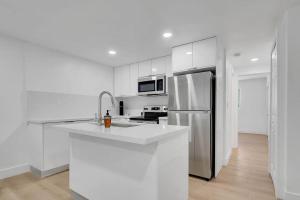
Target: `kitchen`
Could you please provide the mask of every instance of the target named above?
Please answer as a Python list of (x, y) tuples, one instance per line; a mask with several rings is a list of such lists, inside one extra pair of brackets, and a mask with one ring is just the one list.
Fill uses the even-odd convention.
[[(4, 10), (0, 30), (1, 98), (1, 125), (2, 133), (0, 139), (0, 199), (39, 199), (41, 195), (48, 199), (165, 199), (226, 199), (273, 199), (282, 195), (280, 179), (276, 179), (278, 171), (268, 168), (268, 158), (252, 166), (251, 171), (263, 169), (260, 174), (252, 174), (238, 162), (250, 162), (243, 159), (244, 146), (236, 146), (238, 138), (237, 122), (233, 114), (238, 110), (238, 101), (233, 91), (235, 78), (262, 75), (272, 77), (274, 70), (270, 72), (270, 55), (274, 41), (274, 20), (286, 12), (294, 14), (293, 3), (277, 0), (273, 8), (268, 7), (270, 0), (255, 3), (253, 9), (249, 8), (249, 3), (233, 2), (190, 2), (185, 5), (179, 2), (163, 1), (160, 6), (147, 2), (132, 2), (127, 4), (118, 2), (70, 2), (48, 1), (44, 5), (32, 0), (26, 5), (16, 0), (0, 3), (0, 9)], [(259, 10), (258, 16), (265, 19), (250, 26), (238, 25), (243, 19), (249, 21), (255, 9)], [(288, 199), (293, 195), (297, 198), (297, 187), (289, 187), (290, 191), (284, 192)], [(194, 12), (185, 12), (181, 18), (176, 14), (182, 6)], [(283, 42), (281, 35), (285, 32), (278, 32), (277, 43)], [(113, 8), (118, 9), (117, 15), (110, 15)], [(254, 28), (266, 34), (261, 38)], [(158, 8), (157, 16), (153, 16), (154, 8)], [(238, 34), (243, 35), (243, 42), (239, 41)], [(240, 9), (247, 14), (233, 12)], [(270, 145), (271, 154), (276, 153)], [(248, 62), (247, 67), (238, 67)], [(287, 167), (292, 162), (287, 159)], [(286, 20), (293, 21), (289, 15)], [(222, 25), (228, 22), (228, 28)], [(170, 7), (164, 11), (163, 6)], [(133, 22), (127, 25), (126, 20)]]
[[(155, 199), (148, 192), (127, 196), (129, 194), (119, 192), (117, 197), (112, 197), (116, 194), (110, 192), (112, 184), (104, 184), (103, 190), (97, 189), (98, 193), (90, 192), (94, 186), (88, 185), (89, 181), (97, 185), (117, 179), (113, 173), (110, 177), (108, 172), (98, 172), (100, 177), (96, 176), (97, 172), (87, 166), (96, 164), (90, 164), (83, 168), (75, 170), (77, 165), (75, 160), (80, 160), (89, 155), (95, 158), (104, 151), (95, 147), (88, 153), (79, 158), (74, 158), (75, 152), (77, 148), (82, 151), (93, 144), (87, 144), (75, 145), (78, 135), (94, 137), (99, 140), (99, 148), (106, 144), (106, 140), (110, 139), (114, 141), (127, 142), (132, 145), (143, 144), (147, 150), (149, 145), (155, 142), (161, 145), (153, 156), (158, 156), (166, 166), (171, 165), (164, 161), (166, 155), (158, 151), (166, 145), (168, 134), (172, 133), (175, 141), (176, 132), (181, 131), (189, 141), (189, 147), (184, 150), (184, 146), (181, 150), (176, 148), (180, 143), (172, 147), (167, 145), (168, 149), (175, 156), (177, 151), (179, 156), (185, 152), (185, 157), (174, 157), (172, 162), (174, 165), (174, 159), (178, 159), (177, 164), (186, 163), (176, 171), (168, 169), (169, 173), (165, 172), (157, 178), (171, 187), (166, 187), (168, 191), (177, 188), (182, 188), (182, 192), (174, 193), (175, 196), (157, 193), (158, 198), (183, 199), (187, 198), (188, 178), (187, 173), (208, 180), (214, 177), (215, 172), (214, 127), (215, 82), (217, 46), (217, 38), (213, 37), (189, 44), (192, 48), (188, 51), (195, 51), (191, 54), (186, 54), (186, 45), (173, 48), (172, 65), (170, 56), (155, 59), (136, 64), (114, 68), (114, 75), (116, 96), (119, 100), (119, 112), (113, 116), (111, 128), (104, 129), (103, 118), (110, 116), (109, 107), (103, 105), (104, 97), (109, 97), (111, 106), (115, 111), (117, 101), (110, 92), (102, 92), (99, 96), (98, 111), (95, 115), (95, 119), (91, 119), (47, 120), (29, 120), (28, 129), (31, 157), (31, 172), (39, 177), (45, 177), (70, 169), (70, 188), (74, 196), (78, 196), (90, 199), (104, 198), (109, 199), (118, 199), (122, 196), (128, 199), (138, 199), (145, 195), (150, 199)], [(164, 98), (168, 101), (165, 105), (156, 105), (144, 106), (143, 110), (139, 110), (139, 117), (123, 113), (130, 112), (124, 103), (121, 99), (126, 95), (131, 93), (133, 97), (138, 95), (144, 98), (159, 98), (160, 104)], [(176, 66), (177, 61), (180, 66), (189, 66), (183, 60), (187, 58), (190, 63), (197, 56), (202, 56), (209, 59), (197, 59), (201, 64), (188, 67), (177, 76), (166, 78), (166, 70), (167, 66)], [(97, 161), (113, 167), (119, 161), (126, 155), (129, 160), (131, 156), (122, 154), (116, 149), (112, 147), (105, 150), (105, 154), (110, 154), (115, 151), (119, 152), (117, 157), (111, 162), (107, 161)], [(139, 185), (145, 181), (145, 187), (151, 188), (149, 184), (148, 176), (152, 178), (161, 171), (160, 169), (152, 175), (147, 175)], [(119, 186), (133, 191), (137, 186), (129, 186), (128, 181), (134, 181), (129, 179)], [(178, 185), (171, 184), (175, 178), (174, 174), (178, 175)], [(107, 180), (99, 183), (96, 181), (104, 178), (103, 173), (107, 176)], [(138, 171), (143, 170), (134, 165), (131, 170)], [(146, 72), (158, 71), (159, 75), (152, 73), (147, 75)], [(91, 177), (82, 171), (91, 172)], [(154, 136), (167, 139), (157, 140)], [(127, 164), (141, 162), (142, 161), (132, 161)], [(172, 74), (178, 72), (171, 68)], [(177, 51), (185, 52), (176, 55)], [(159, 129), (153, 124), (159, 124)], [(107, 139), (101, 142), (99, 138)], [(67, 149), (70, 143), (71, 151)], [(204, 56), (200, 52), (207, 52)], [(190, 130), (184, 126), (191, 126)], [(191, 161), (187, 162), (189, 156)], [(148, 66), (143, 63), (148, 62)], [(144, 72), (139, 74), (139, 70)], [(80, 177), (81, 173), (85, 177)], [(150, 69), (145, 70), (146, 66)], [(177, 127), (179, 124), (182, 128)], [(119, 174), (122, 172), (114, 172)], [(156, 187), (155, 183), (152, 187)]]

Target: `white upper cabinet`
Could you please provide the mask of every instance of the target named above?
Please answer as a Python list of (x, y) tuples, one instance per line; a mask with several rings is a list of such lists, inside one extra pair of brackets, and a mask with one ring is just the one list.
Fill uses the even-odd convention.
[(130, 90), (131, 86), (130, 77), (130, 67), (129, 65), (125, 65), (127, 66), (116, 67), (114, 72), (115, 76), (114, 78), (115, 82), (114, 89), (115, 87), (115, 96), (130, 96), (131, 91)]
[(117, 96), (115, 97), (120, 96), (122, 88), (120, 87), (122, 87), (121, 80), (122, 76), (122, 72), (121, 67), (115, 67), (114, 70), (114, 95)]
[(172, 68), (172, 57), (171, 56), (167, 56), (165, 57), (166, 67), (166, 75), (167, 77), (171, 77), (173, 75)]
[(172, 70), (173, 72), (177, 72), (184, 71), (192, 69), (198, 69), (216, 66), (217, 43), (217, 37), (207, 39), (191, 43), (180, 46), (174, 47), (172, 50)]
[(168, 95), (168, 77), (169, 77), (173, 76), (172, 67), (172, 58), (171, 56), (167, 56), (166, 58), (165, 56), (166, 64), (166, 92)]
[(139, 65), (139, 77), (143, 77), (152, 75), (152, 73), (151, 60), (146, 60), (148, 61), (140, 62)]
[(204, 68), (209, 67), (216, 66), (216, 51), (217, 41), (216, 37), (208, 39), (204, 40), (203, 40), (193, 43), (193, 67), (196, 68)]
[(172, 50), (172, 60), (173, 72), (184, 71), (189, 69), (193, 67), (193, 45), (191, 42), (190, 44), (186, 44), (181, 46), (175, 47)]
[(171, 56), (166, 56), (164, 57), (163, 57), (138, 63), (117, 67), (114, 68), (114, 87), (115, 95), (116, 97), (133, 96), (137, 96), (138, 94), (138, 78), (153, 75), (160, 74), (164, 74), (168, 77), (172, 76), (172, 69)]
[(138, 93), (138, 82), (139, 70), (139, 66), (136, 62), (136, 64), (131, 64), (130, 67), (130, 95), (132, 96), (136, 96)]
[(162, 58), (157, 58), (152, 60), (152, 75), (162, 74), (166, 74), (166, 57), (160, 57)]

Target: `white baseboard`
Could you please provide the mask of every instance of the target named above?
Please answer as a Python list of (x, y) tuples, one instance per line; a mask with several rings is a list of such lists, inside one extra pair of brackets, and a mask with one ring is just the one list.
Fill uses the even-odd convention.
[(285, 192), (285, 196), (284, 200), (300, 200), (300, 193)]
[(22, 164), (20, 165), (15, 166), (8, 168), (0, 169), (0, 180), (3, 179), (13, 176), (14, 176), (27, 172), (29, 172), (29, 168), (30, 169), (28, 164)]
[(267, 135), (267, 133), (260, 132), (250, 131), (238, 131), (238, 133), (243, 133), (250, 134), (263, 135)]
[(226, 166), (227, 166), (230, 160), (231, 154), (232, 154), (232, 150), (230, 150), (227, 154), (224, 159), (224, 161), (223, 165)]

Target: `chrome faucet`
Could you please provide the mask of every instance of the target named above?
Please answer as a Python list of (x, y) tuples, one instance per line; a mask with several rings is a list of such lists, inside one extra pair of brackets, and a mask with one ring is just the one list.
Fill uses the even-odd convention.
[(104, 91), (100, 93), (99, 97), (98, 112), (98, 122), (101, 126), (102, 125), (102, 121), (103, 117), (101, 111), (102, 113), (102, 98), (104, 94), (106, 94), (110, 96), (111, 102), (113, 107), (115, 107), (115, 103), (116, 101), (112, 94), (111, 93), (107, 91)]

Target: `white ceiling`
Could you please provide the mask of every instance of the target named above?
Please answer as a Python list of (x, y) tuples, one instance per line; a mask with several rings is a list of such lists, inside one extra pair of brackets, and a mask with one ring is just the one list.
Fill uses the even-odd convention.
[[(249, 59), (253, 57), (259, 57), (260, 61), (255, 64), (268, 65), (270, 50), (272, 46), (273, 37), (276, 24), (282, 12), (288, 4), (288, 0), (25, 0), (0, 0), (0, 33), (12, 36), (28, 41), (112, 66), (124, 64), (169, 54), (171, 53), (171, 47), (177, 45), (204, 38), (208, 36), (218, 35), (223, 37), (228, 57), (233, 65), (241, 67), (251, 65)], [(161, 37), (162, 33), (167, 30), (173, 32), (173, 38), (166, 40)], [(112, 48), (119, 53), (115, 56), (108, 56), (107, 51)], [(239, 58), (233, 58), (232, 54), (238, 52), (242, 53)]]

